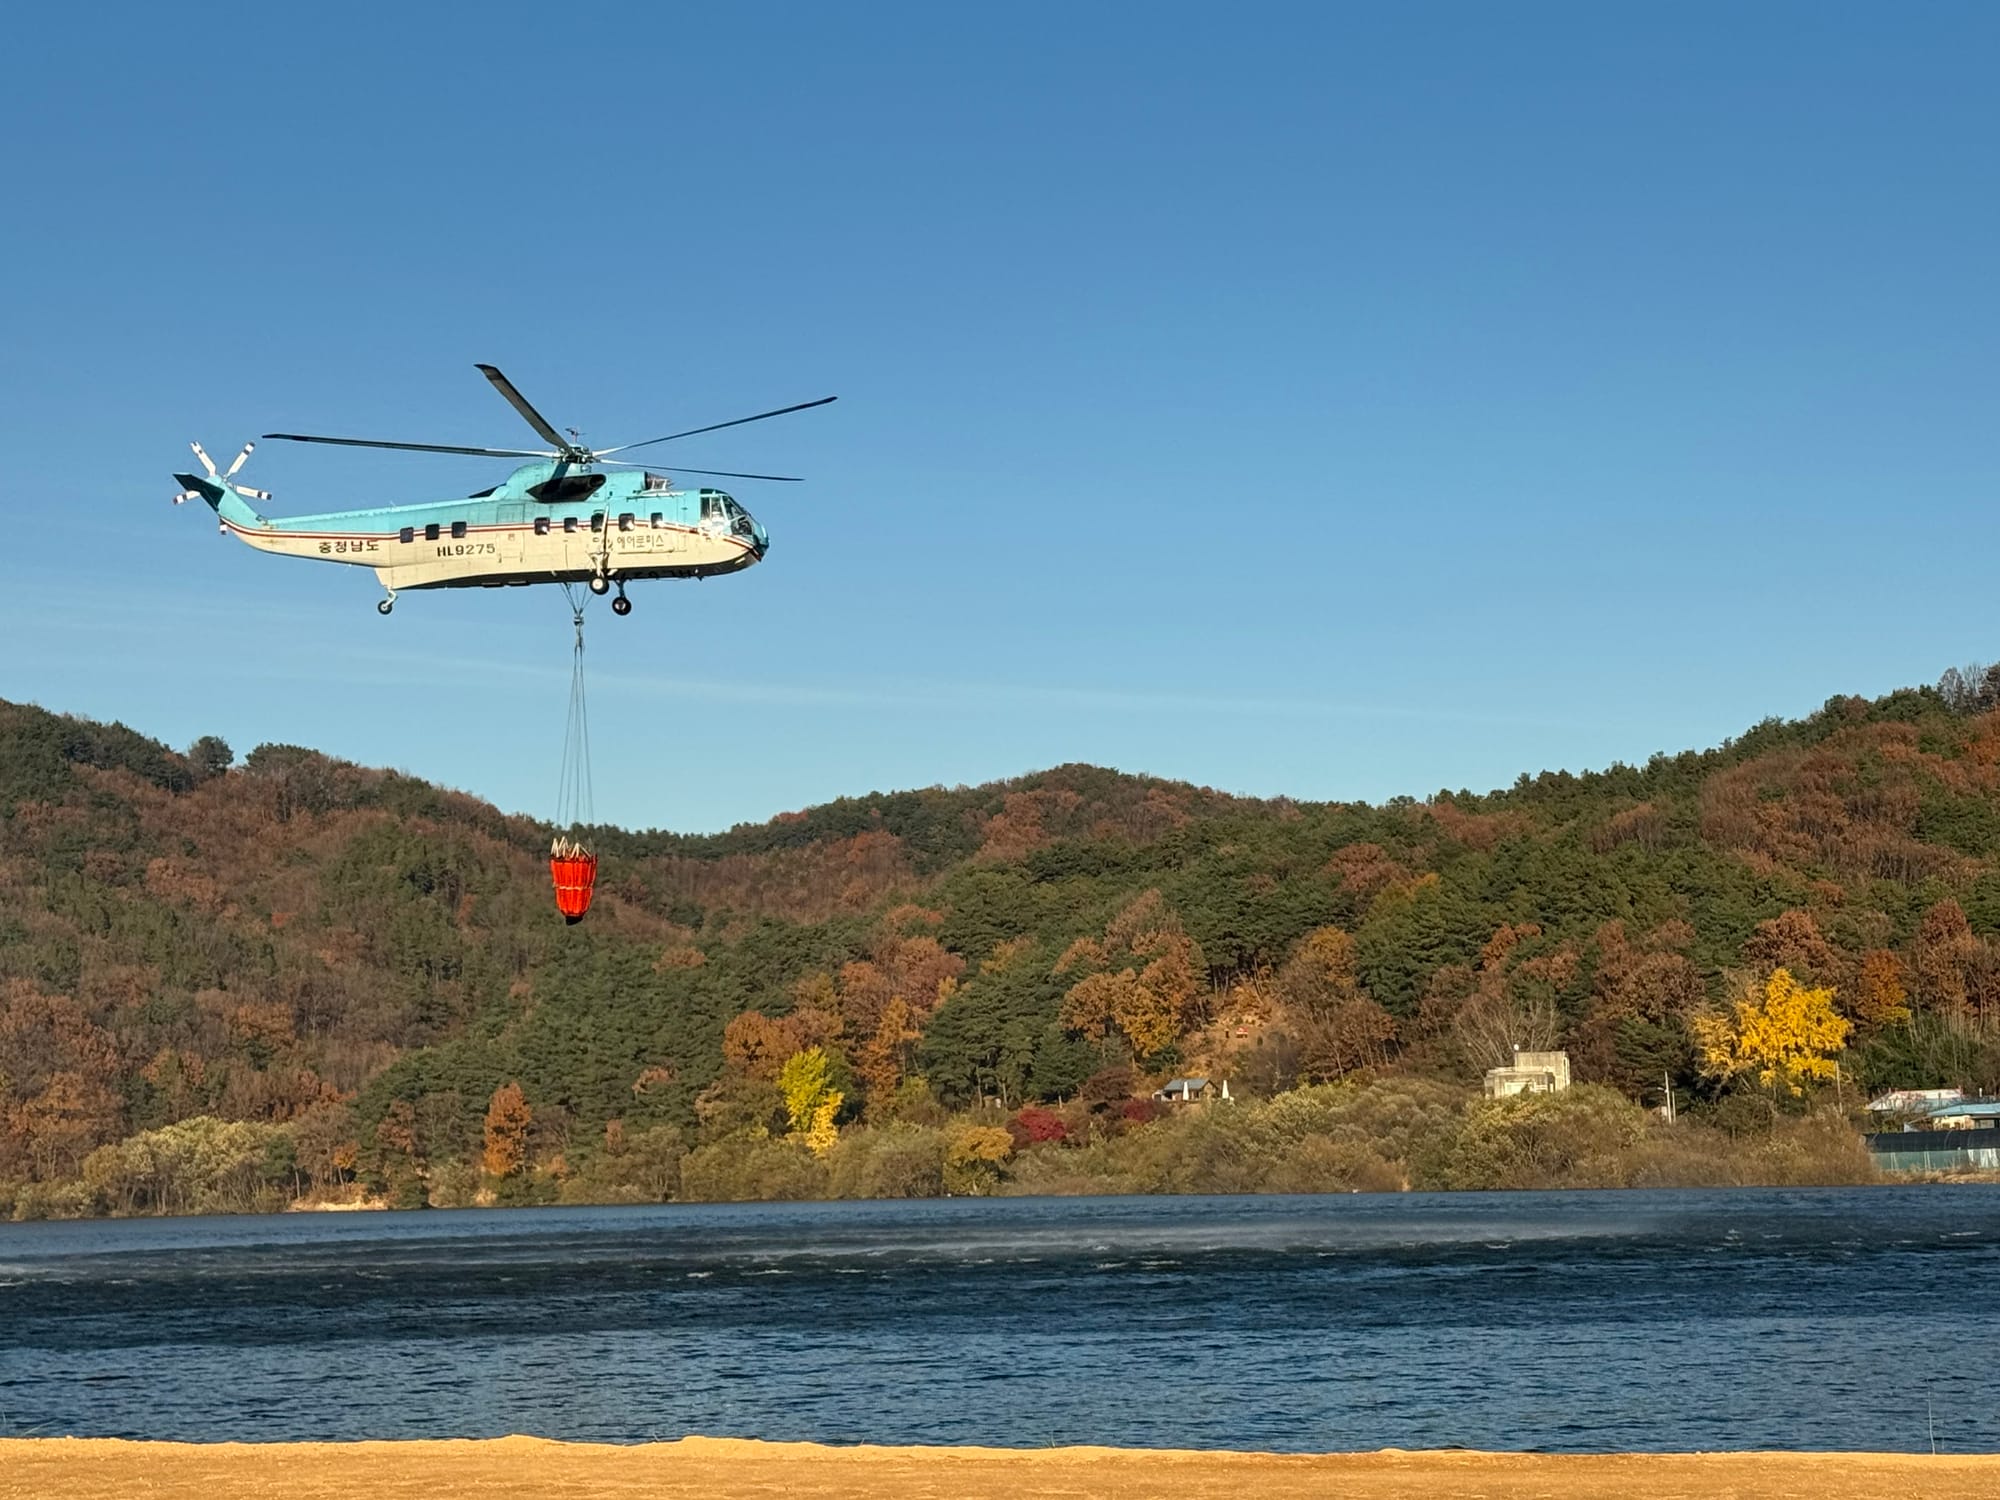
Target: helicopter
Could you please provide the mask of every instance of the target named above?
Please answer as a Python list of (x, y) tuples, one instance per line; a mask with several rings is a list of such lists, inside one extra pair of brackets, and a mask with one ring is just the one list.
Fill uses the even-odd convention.
[[(630, 444), (596, 450), (584, 445), (576, 428), (560, 434), (496, 367), (481, 363), (475, 366), (550, 448), (529, 450), (357, 439), (292, 433), (263, 433), (263, 439), (418, 452), (534, 460), (518, 467), (501, 483), (464, 498), (273, 519), (256, 509), (272, 495), (235, 482), (256, 444), (251, 443), (222, 471), (197, 442), (189, 445), (206, 474), (178, 473), (174, 504), (202, 498), (216, 511), (221, 530), (262, 551), (373, 569), (387, 595), (375, 607), (390, 615), (400, 590), (582, 583), (599, 596), (616, 590), (611, 607), (621, 617), (631, 612), (626, 583), (643, 579), (712, 577), (741, 571), (764, 559), (770, 542), (763, 526), (727, 492), (709, 488), (679, 489), (671, 477), (615, 455), (829, 404), (832, 396)], [(681, 475), (798, 483), (798, 477), (676, 468)]]

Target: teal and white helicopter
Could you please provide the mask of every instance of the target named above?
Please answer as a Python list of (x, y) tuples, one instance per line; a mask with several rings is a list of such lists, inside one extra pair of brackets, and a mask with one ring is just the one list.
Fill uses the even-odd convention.
[[(217, 513), (223, 531), (262, 551), (372, 568), (387, 592), (376, 608), (389, 615), (399, 590), (544, 583), (585, 584), (599, 596), (615, 590), (614, 613), (631, 613), (624, 587), (635, 579), (707, 577), (739, 571), (761, 561), (768, 549), (767, 532), (731, 495), (717, 489), (678, 489), (670, 477), (613, 455), (831, 403), (833, 396), (604, 450), (585, 447), (574, 428), (564, 437), (531, 405), (498, 368), (476, 366), (550, 448), (527, 450), (268, 433), (266, 439), (433, 453), (529, 459), (502, 483), (465, 498), (274, 519), (254, 508), (272, 496), (234, 481), (255, 446), (250, 444), (221, 472), (197, 442), (190, 445), (207, 475), (175, 474), (183, 489), (173, 500), (205, 499)], [(677, 468), (678, 474), (790, 482), (798, 477)]]

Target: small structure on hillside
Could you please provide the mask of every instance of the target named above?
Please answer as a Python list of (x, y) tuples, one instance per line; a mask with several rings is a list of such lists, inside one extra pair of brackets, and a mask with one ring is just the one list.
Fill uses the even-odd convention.
[(1183, 1077), (1171, 1079), (1151, 1096), (1154, 1100), (1174, 1104), (1190, 1104), (1215, 1100), (1233, 1102), (1226, 1079), (1216, 1088), (1207, 1077)]
[(1961, 1101), (1943, 1105), (1931, 1110), (1920, 1128), (1930, 1130), (1993, 1129), (2000, 1126), (2000, 1101), (1979, 1100), (1973, 1101)]
[(1923, 1116), (1931, 1113), (1941, 1106), (1957, 1104), (1965, 1100), (1964, 1092), (1955, 1088), (1899, 1089), (1887, 1091), (1869, 1102), (1867, 1108), (1871, 1113), (1912, 1116)]
[(1512, 1066), (1489, 1069), (1484, 1076), (1484, 1093), (1491, 1098), (1503, 1098), (1525, 1093), (1556, 1092), (1568, 1089), (1571, 1083), (1569, 1062), (1565, 1051), (1525, 1051), (1515, 1048)]

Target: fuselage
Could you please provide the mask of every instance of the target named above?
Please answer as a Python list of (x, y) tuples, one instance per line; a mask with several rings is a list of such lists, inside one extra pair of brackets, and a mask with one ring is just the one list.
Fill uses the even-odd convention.
[(716, 489), (674, 489), (665, 477), (636, 470), (590, 473), (539, 462), (516, 470), (502, 486), (459, 499), (276, 519), (220, 514), (221, 526), (248, 544), (267, 552), (372, 568), (389, 590), (708, 576), (742, 570), (761, 560), (769, 544), (764, 530), (732, 497)]

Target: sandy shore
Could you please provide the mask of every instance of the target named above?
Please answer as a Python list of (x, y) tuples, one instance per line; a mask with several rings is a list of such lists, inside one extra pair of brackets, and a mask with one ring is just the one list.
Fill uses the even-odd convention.
[(192, 1445), (88, 1439), (0, 1440), (0, 1496), (79, 1500), (233, 1500), (349, 1496), (386, 1500), (452, 1500), (463, 1497), (636, 1500), (640, 1497), (873, 1497), (877, 1500), (1017, 1500), (1030, 1496), (1266, 1500), (1297, 1496), (1368, 1500), (1445, 1500), (1449, 1497), (1548, 1497), (1552, 1500), (1673, 1500), (1727, 1496), (1732, 1500), (1880, 1500), (1884, 1495), (1963, 1500), (2000, 1495), (2000, 1458), (1863, 1454), (1755, 1454), (1556, 1456), (1459, 1452), (1397, 1452), (1312, 1456), (1077, 1448), (1010, 1450), (983, 1448), (834, 1447), (701, 1438), (631, 1447), (562, 1443), (514, 1437), (484, 1441)]

